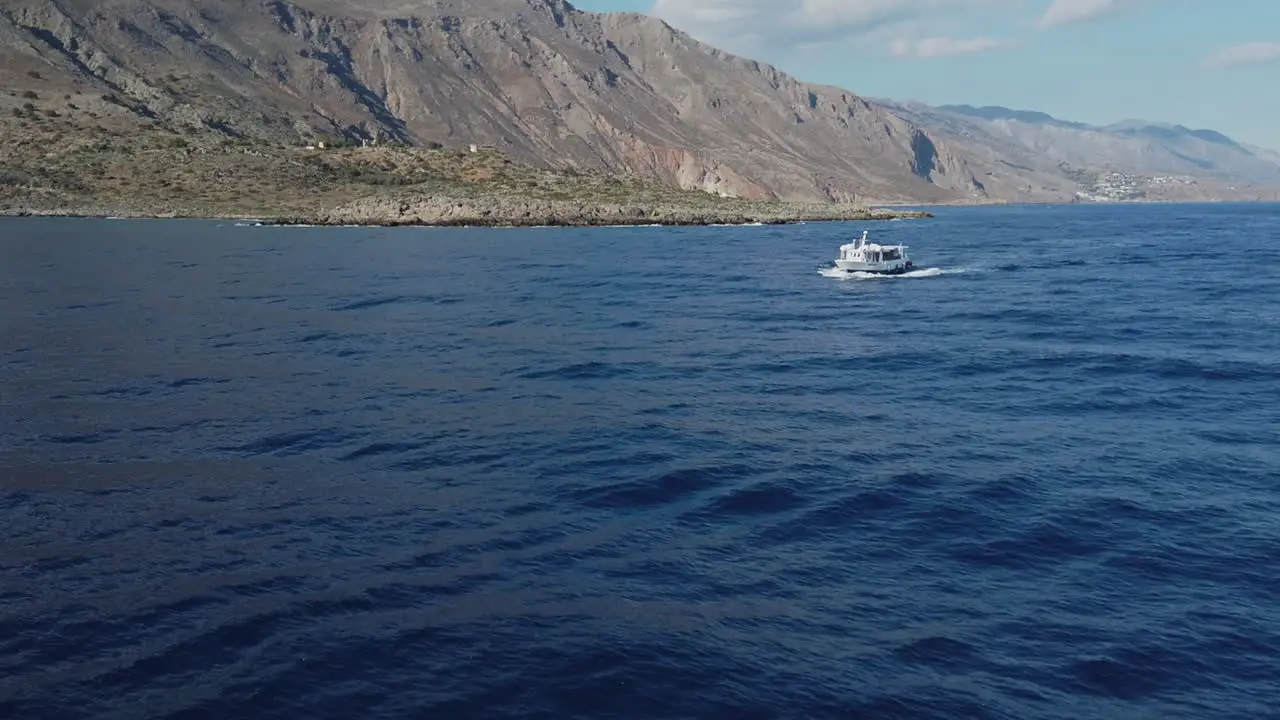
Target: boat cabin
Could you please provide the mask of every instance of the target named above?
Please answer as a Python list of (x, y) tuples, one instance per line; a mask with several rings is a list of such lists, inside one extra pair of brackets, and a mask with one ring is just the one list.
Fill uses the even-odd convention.
[(841, 259), (872, 263), (901, 261), (905, 258), (904, 246), (900, 245), (892, 246), (886, 246), (867, 242), (867, 234), (864, 230), (863, 237), (856, 243), (852, 243), (841, 246)]
[(897, 274), (911, 269), (914, 265), (907, 257), (905, 245), (883, 245), (867, 242), (867, 232), (864, 231), (861, 238), (855, 243), (841, 245), (839, 258), (835, 262), (838, 268), (850, 272), (864, 271), (868, 272)]

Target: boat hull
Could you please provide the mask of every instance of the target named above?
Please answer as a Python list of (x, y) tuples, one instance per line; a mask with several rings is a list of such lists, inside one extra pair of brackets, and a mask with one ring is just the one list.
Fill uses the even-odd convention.
[(900, 264), (881, 263), (877, 264), (836, 260), (835, 264), (838, 269), (847, 273), (863, 273), (881, 275), (899, 275), (904, 274), (914, 269), (913, 263), (909, 262)]

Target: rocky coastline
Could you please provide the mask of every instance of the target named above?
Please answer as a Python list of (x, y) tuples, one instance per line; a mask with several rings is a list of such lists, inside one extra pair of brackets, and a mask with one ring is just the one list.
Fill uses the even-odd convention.
[(335, 209), (278, 214), (265, 207), (258, 213), (251, 208), (228, 214), (212, 207), (196, 207), (144, 202), (104, 203), (94, 201), (46, 203), (0, 203), (0, 217), (66, 217), (134, 219), (217, 219), (243, 221), (268, 226), (474, 227), (562, 227), (783, 225), (813, 222), (876, 221), (933, 217), (929, 212), (857, 207), (853, 206), (770, 203), (749, 203), (730, 209), (639, 204), (622, 205), (567, 201), (551, 202), (496, 197), (484, 201), (431, 197), (401, 203), (380, 198), (357, 201)]
[(408, 198), (367, 198), (338, 207), (331, 211), (290, 218), (277, 218), (263, 223), (270, 224), (485, 227), (586, 227), (634, 225), (688, 226), (729, 225), (775, 225), (805, 222), (880, 220), (932, 217), (928, 212), (874, 209), (849, 205), (793, 203), (736, 202), (709, 206), (690, 203), (607, 203), (583, 201), (553, 201), (508, 197), (492, 197), (479, 199), (428, 196)]
[(90, 128), (61, 118), (40, 120), (0, 118), (0, 140), (8, 150), (0, 159), (0, 216), (226, 219), (258, 222), (265, 225), (458, 226), (489, 227), (656, 225), (734, 225), (919, 218), (931, 216), (923, 211), (869, 207), (865, 204), (741, 199), (673, 186), (650, 178), (571, 168), (534, 168), (491, 150), (473, 152), (400, 146), (309, 148), (257, 140), (159, 130), (137, 133)]

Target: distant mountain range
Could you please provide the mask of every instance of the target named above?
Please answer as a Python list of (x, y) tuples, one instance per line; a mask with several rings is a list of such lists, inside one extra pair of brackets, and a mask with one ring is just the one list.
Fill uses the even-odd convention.
[(763, 63), (721, 52), (652, 17), (631, 13), (601, 14), (579, 11), (562, 0), (6, 0), (0, 7), (0, 88), (0, 112), (17, 116), (30, 93), (62, 118), (145, 129), (154, 125), (302, 143), (326, 135), (353, 140), (386, 139), (410, 144), (489, 145), (533, 166), (591, 167), (652, 178), (682, 187), (754, 199), (822, 200), (876, 203), (1271, 198), (1280, 183), (1280, 157), (1213, 132), (1144, 122), (1095, 127), (1026, 111), (867, 100), (843, 88), (808, 84)]
[(978, 108), (967, 105), (950, 105), (931, 108), (922, 104), (879, 101), (881, 106), (939, 132), (959, 124), (972, 133), (989, 136), (996, 142), (1032, 152), (1053, 162), (1125, 172), (1149, 174), (1193, 175), (1244, 184), (1280, 184), (1280, 155), (1270, 151), (1246, 146), (1216, 131), (1142, 120), (1128, 120), (1104, 126), (1061, 120), (1044, 113), (989, 106)]

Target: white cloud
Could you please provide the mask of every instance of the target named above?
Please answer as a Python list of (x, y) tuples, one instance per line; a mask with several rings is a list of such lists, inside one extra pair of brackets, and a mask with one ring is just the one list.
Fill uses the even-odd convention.
[(1124, 4), (1122, 0), (1054, 0), (1039, 21), (1039, 27), (1044, 28), (1090, 21), (1117, 11)]
[(890, 51), (895, 57), (928, 59), (948, 56), (980, 53), (1012, 47), (1014, 43), (1008, 40), (989, 38), (956, 39), (944, 37), (933, 37), (913, 40), (897, 39), (890, 44)]
[(734, 52), (750, 53), (765, 48), (793, 48), (818, 45), (920, 20), (942, 21), (946, 14), (1019, 5), (1024, 0), (654, 0), (652, 14), (700, 39)]
[(1205, 64), (1210, 67), (1226, 67), (1240, 65), (1264, 63), (1269, 61), (1280, 60), (1280, 43), (1268, 42), (1250, 42), (1226, 48), (1214, 54), (1205, 60)]

